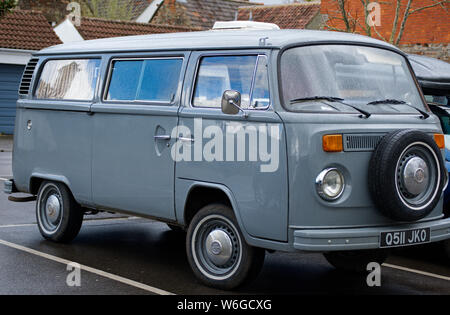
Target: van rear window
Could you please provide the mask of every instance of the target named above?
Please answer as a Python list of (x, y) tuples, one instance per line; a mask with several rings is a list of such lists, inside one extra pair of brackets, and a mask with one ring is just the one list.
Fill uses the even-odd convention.
[(169, 102), (173, 101), (178, 88), (183, 59), (179, 58), (170, 58), (164, 59), (156, 58), (154, 59), (132, 60), (115, 60), (112, 62), (110, 78), (106, 100), (113, 101), (138, 101)]
[(76, 59), (74, 60), (51, 60), (46, 62), (43, 69), (36, 89), (35, 96), (38, 99), (80, 100), (81, 101), (88, 101), (93, 99), (99, 71), (100, 59)]

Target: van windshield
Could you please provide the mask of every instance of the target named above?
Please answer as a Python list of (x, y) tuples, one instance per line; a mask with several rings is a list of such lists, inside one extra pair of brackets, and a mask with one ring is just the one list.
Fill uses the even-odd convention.
[[(324, 111), (355, 112), (348, 104), (371, 113), (418, 113), (412, 106), (422, 110), (427, 110), (404, 57), (392, 51), (377, 48), (349, 45), (314, 45), (316, 46), (299, 47), (286, 50), (283, 54), (281, 60), (281, 85), (286, 109), (294, 111)], [(342, 102), (328, 102), (332, 98), (338, 99)]]

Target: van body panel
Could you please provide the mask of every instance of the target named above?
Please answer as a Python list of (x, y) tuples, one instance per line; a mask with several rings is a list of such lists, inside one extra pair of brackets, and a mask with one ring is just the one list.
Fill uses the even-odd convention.
[[(368, 186), (368, 170), (373, 151), (328, 153), (323, 151), (322, 142), (322, 137), (327, 134), (386, 134), (398, 129), (417, 129), (417, 122), (421, 122), (420, 129), (431, 136), (435, 133), (442, 133), (440, 127), (435, 123), (436, 117), (430, 117), (427, 123), (420, 120), (419, 115), (374, 115), (369, 119), (360, 118), (356, 115), (339, 114), (334, 117), (324, 114), (278, 112), (284, 122), (288, 139), (288, 155), (290, 194), (290, 217), (289, 221), (291, 226), (304, 228), (380, 226), (394, 224), (394, 221), (381, 214), (372, 202)], [(346, 189), (343, 196), (336, 202), (327, 202), (320, 198), (315, 189), (315, 181), (320, 172), (329, 167), (336, 167), (343, 171), (346, 177)], [(440, 218), (442, 214), (442, 202), (440, 202), (434, 211), (428, 216), (427, 220)], [(308, 207), (303, 206), (308, 203)]]
[[(135, 211), (133, 212), (169, 219), (175, 219), (173, 195), (174, 181), (174, 162), (170, 155), (170, 149), (165, 142), (156, 141), (154, 136), (169, 134), (177, 125), (178, 106), (152, 108), (148, 114), (136, 114), (132, 108), (127, 108), (127, 105), (114, 105), (112, 112), (107, 112), (104, 106), (100, 108), (93, 104), (93, 126), (92, 183), (94, 204), (99, 207)], [(147, 109), (141, 109), (144, 113)]]
[[(180, 111), (179, 130), (188, 129), (191, 133), (182, 137), (194, 137), (195, 141), (191, 143), (185, 142), (181, 144), (184, 150), (190, 150), (192, 161), (181, 160), (176, 162), (176, 175), (177, 181), (186, 179), (220, 184), (231, 190), (238, 206), (239, 215), (242, 220), (242, 226), (250, 236), (279, 241), (287, 242), (288, 208), (288, 188), (286, 154), (286, 137), (282, 121), (276, 113), (270, 108), (266, 110), (249, 110), (249, 116), (246, 118), (239, 114), (234, 116), (223, 114), (220, 108), (213, 108), (193, 107), (191, 102), (195, 77), (200, 58), (206, 56), (212, 56), (256, 54), (268, 54), (267, 51), (210, 51), (206, 52), (196, 52), (192, 54), (190, 63), (185, 83), (183, 106)], [(277, 130), (278, 135), (275, 139), (272, 133), (257, 133), (257, 146), (262, 137), (266, 138), (268, 146), (267, 150), (271, 151), (271, 145), (275, 140), (279, 153), (276, 168), (269, 172), (262, 172), (262, 165), (270, 163), (261, 162), (258, 156), (257, 161), (250, 161), (250, 134), (245, 135), (245, 161), (238, 161), (238, 145), (237, 134), (259, 130), (260, 127)], [(214, 161), (207, 161), (204, 153), (205, 145), (218, 135), (204, 136), (209, 127), (219, 126), (222, 134), (223, 155)], [(228, 159), (227, 154), (231, 152), (227, 146), (227, 141), (232, 141), (234, 150), (232, 159)], [(260, 155), (261, 152), (252, 152)]]
[[(22, 191), (29, 192), (29, 187), (32, 176), (49, 179), (55, 176), (66, 179), (75, 199), (82, 205), (90, 205), (92, 201), (91, 186), (92, 123), (87, 111), (60, 111), (44, 109), (46, 102), (29, 101), (22, 100), (20, 107), (18, 105), (15, 132), (13, 172), (17, 187)], [(26, 109), (28, 101), (31, 106), (40, 107), (40, 109)], [(29, 120), (32, 124), (32, 128), (28, 131), (27, 127)], [(71, 128), (76, 127), (76, 132)]]
[[(128, 211), (170, 220), (175, 220), (174, 195), (174, 182), (175, 162), (171, 155), (170, 145), (175, 141), (170, 138), (178, 123), (178, 114), (183, 80), (190, 53), (180, 53), (173, 54), (124, 54), (107, 56), (108, 63), (103, 66), (104, 75), (106, 79), (101, 90), (100, 101), (92, 105), (91, 112), (93, 116), (93, 148), (92, 183), (94, 204), (98, 207)], [(105, 100), (111, 73), (112, 62), (123, 60), (150, 60), (159, 58), (179, 58), (184, 60), (178, 78), (178, 88), (171, 102), (115, 101)]]

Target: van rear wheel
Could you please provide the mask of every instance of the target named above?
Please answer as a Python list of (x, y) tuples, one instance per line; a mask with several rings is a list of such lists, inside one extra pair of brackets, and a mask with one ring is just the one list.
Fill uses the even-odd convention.
[(356, 251), (334, 252), (325, 253), (324, 256), (330, 264), (336, 268), (336, 269), (348, 272), (363, 273), (367, 271), (367, 267), (369, 263), (375, 262), (381, 265), (386, 261), (389, 255), (388, 251), (382, 250), (362, 250), (360, 251)]
[(192, 269), (197, 277), (208, 286), (226, 290), (234, 289), (252, 280), (258, 275), (263, 265), (265, 256), (265, 250), (253, 247), (248, 245), (238, 227), (236, 219), (232, 210), (227, 206), (220, 204), (213, 204), (205, 207), (198, 212), (192, 220), (188, 230), (186, 247), (188, 259)]
[(64, 184), (56, 182), (44, 181), (41, 186), (38, 193), (36, 205), (36, 214), (39, 231), (45, 239), (57, 242), (64, 243), (72, 241), (79, 233), (82, 223), (84, 214), (81, 208), (74, 199), (70, 191)]

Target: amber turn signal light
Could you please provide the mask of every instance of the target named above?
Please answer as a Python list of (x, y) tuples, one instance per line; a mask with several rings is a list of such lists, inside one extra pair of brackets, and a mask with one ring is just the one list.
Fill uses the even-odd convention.
[(326, 152), (342, 152), (343, 150), (343, 139), (342, 135), (336, 134), (338, 135), (327, 135), (323, 136), (323, 150)]
[(437, 145), (440, 149), (445, 149), (445, 138), (443, 134), (434, 134), (434, 139)]

